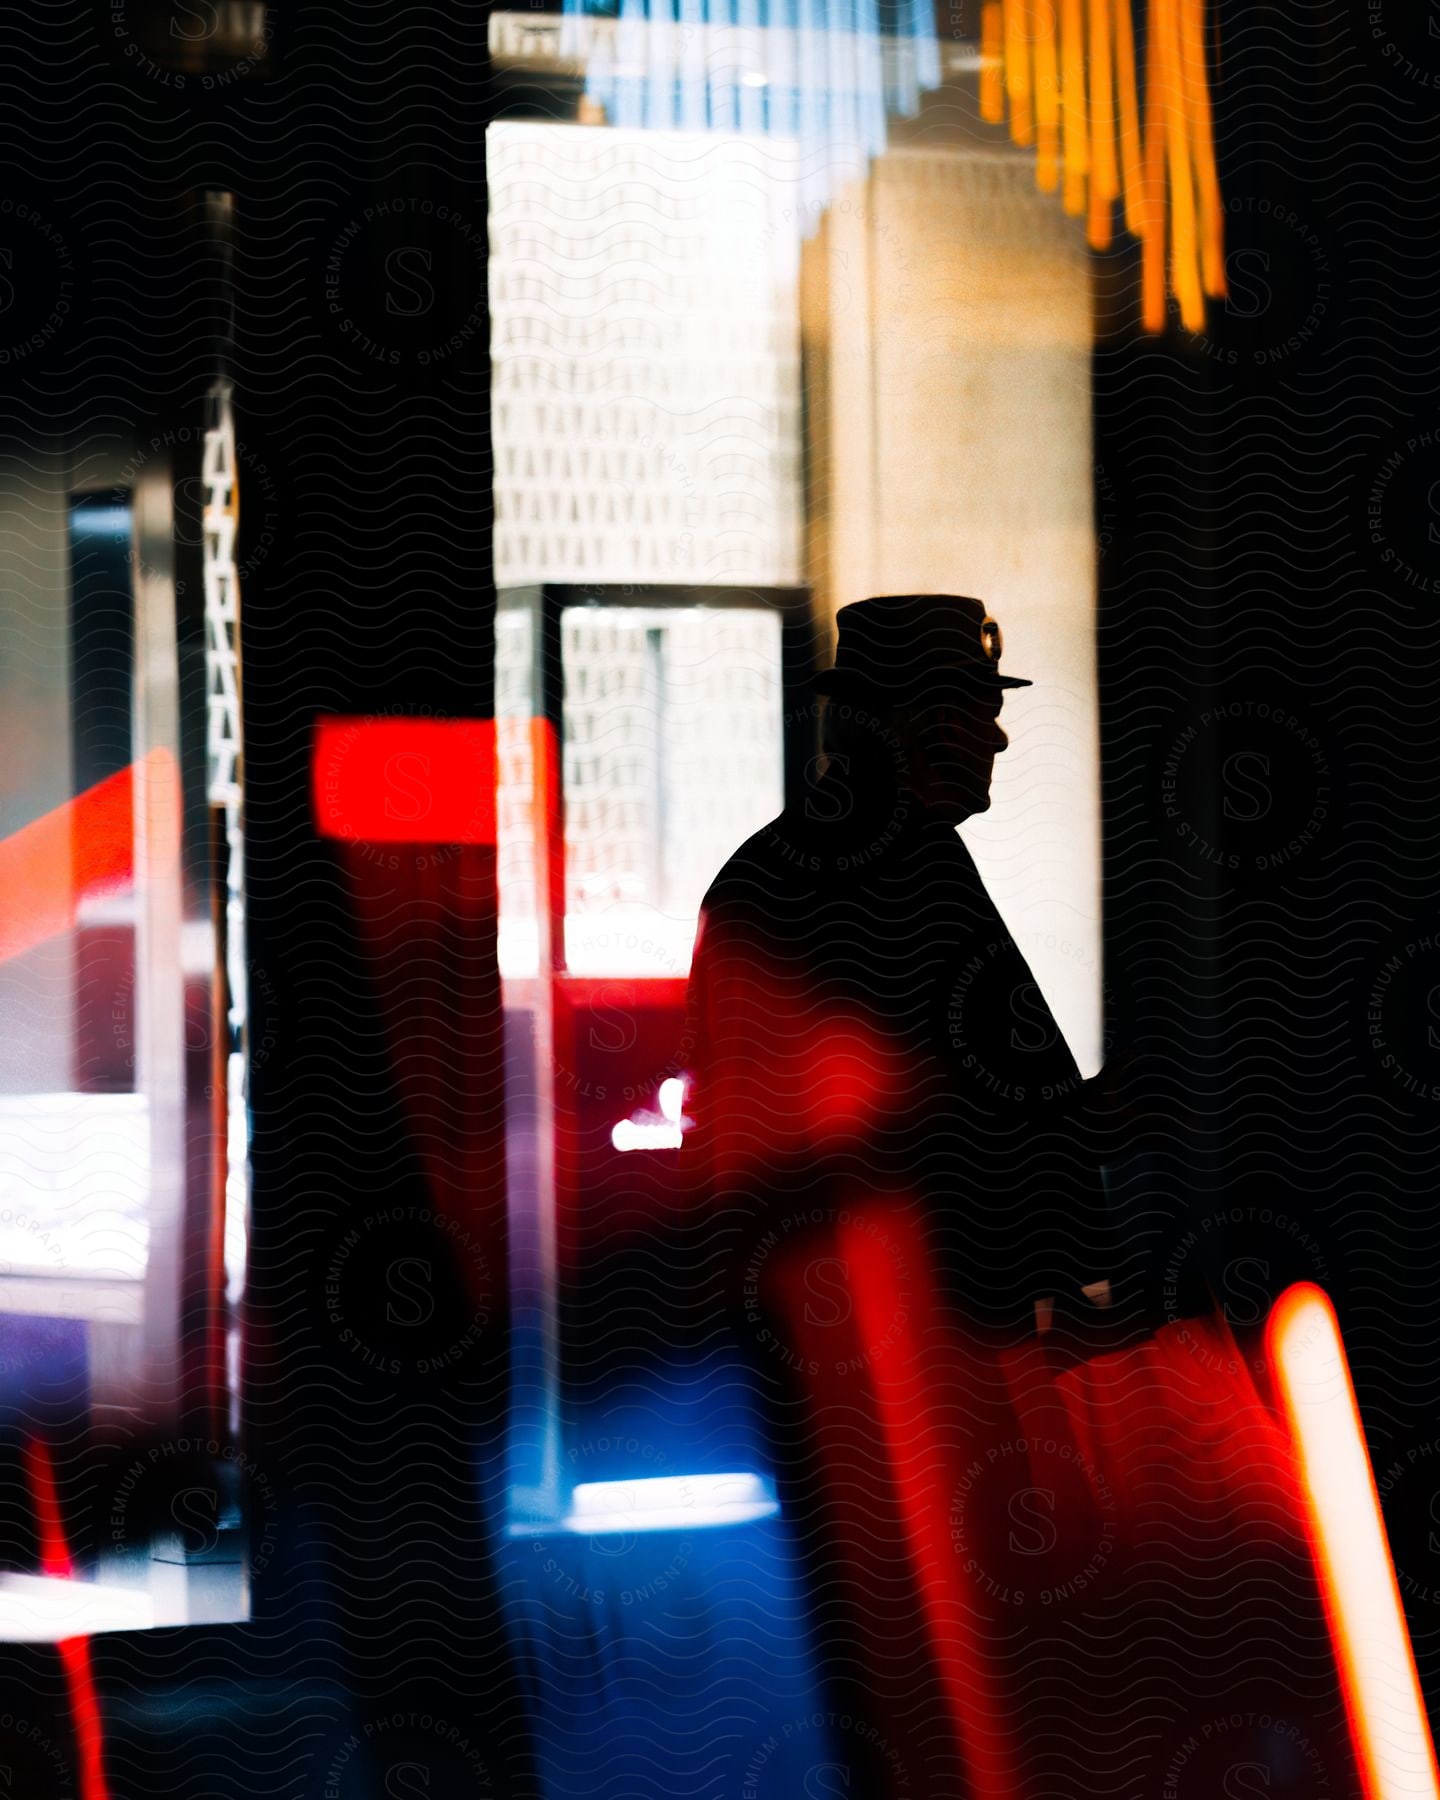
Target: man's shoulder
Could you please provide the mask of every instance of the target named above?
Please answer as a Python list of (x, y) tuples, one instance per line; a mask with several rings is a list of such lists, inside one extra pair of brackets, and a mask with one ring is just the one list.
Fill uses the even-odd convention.
[(762, 897), (790, 890), (821, 870), (821, 859), (814, 848), (802, 817), (787, 808), (744, 840), (727, 859), (710, 884), (702, 902), (702, 911), (711, 915), (732, 905), (744, 906)]

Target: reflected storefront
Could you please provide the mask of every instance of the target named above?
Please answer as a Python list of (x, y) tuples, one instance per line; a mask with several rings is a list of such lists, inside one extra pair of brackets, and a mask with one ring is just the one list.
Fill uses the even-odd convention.
[[(0, 974), (0, 1355), (8, 1490), (16, 1499), (19, 1553), (0, 1577), (0, 1639), (62, 1639), (104, 1630), (246, 1618), (250, 1476), (240, 1428), (241, 1347), (248, 1221), (247, 985), (244, 925), (236, 537), (239, 497), (230, 386), (221, 378), (193, 418), (99, 450), (55, 451), (5, 469), (9, 601), (19, 622), (3, 670), (9, 772), (2, 805), (7, 916)], [(203, 203), (213, 244), (224, 248), (231, 207), (219, 194)]]

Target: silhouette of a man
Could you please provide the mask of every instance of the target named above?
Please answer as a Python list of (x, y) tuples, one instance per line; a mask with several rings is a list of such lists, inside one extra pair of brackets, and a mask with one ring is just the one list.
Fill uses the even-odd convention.
[[(1003, 1791), (984, 1787), (992, 1657), (946, 1643), (938, 1624), (998, 1608), (1005, 1668), (1019, 1649), (1007, 1603), (1041, 1566), (1008, 1550), (1018, 1512), (1040, 1490), (1069, 1521), (1084, 1510), (1073, 1462), (1057, 1478), (1033, 1476), (1016, 1370), (1048, 1407), (1034, 1369), (1057, 1366), (1056, 1349), (1107, 1339), (1122, 1309), (1107, 1304), (1115, 1260), (1098, 1166), (1109, 1145), (1101, 1094), (1081, 1076), (1026, 962), (991, 901), (956, 826), (989, 806), (993, 761), (1009, 743), (999, 718), (1006, 691), (1032, 684), (1000, 673), (1001, 628), (980, 600), (954, 595), (871, 598), (840, 610), (836, 666), (823, 676), (822, 748), (799, 799), (734, 852), (706, 894), (692, 968), (688, 1025), (687, 1168), (709, 1339), (732, 1344), (764, 1418), (768, 1454), (803, 1565), (827, 1705), (866, 1724), (848, 1743), (858, 1791), (880, 1800), (905, 1792), (891, 1753), (911, 1763), (917, 1792)], [(960, 1449), (995, 1475), (963, 1512), (964, 1556), (950, 1544), (939, 1470)], [(971, 1773), (967, 1788), (936, 1746), (948, 1706)], [(918, 1535), (939, 1548), (912, 1562)]]
[(1107, 1301), (1113, 1254), (1097, 1166), (1104, 1144), (1097, 1084), (1083, 1080), (1027, 963), (999, 916), (955, 827), (988, 807), (993, 760), (1009, 744), (999, 716), (1006, 691), (1033, 684), (1000, 672), (1001, 628), (981, 601), (960, 595), (912, 595), (867, 599), (840, 610), (836, 665), (816, 682), (825, 699), (821, 746), (802, 798), (735, 851), (706, 894), (691, 978), (687, 1160), (694, 1181), (715, 1203), (755, 1208), (757, 1226), (803, 1204), (823, 1209), (837, 1194), (884, 1193), (912, 1202), (924, 1218), (935, 1278), (964, 1319), (1008, 1336), (1088, 1314)]

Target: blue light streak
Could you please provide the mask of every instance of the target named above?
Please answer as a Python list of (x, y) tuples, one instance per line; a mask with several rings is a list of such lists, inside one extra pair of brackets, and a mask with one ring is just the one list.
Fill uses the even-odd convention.
[(565, 15), (615, 18), (614, 34), (596, 40), (586, 70), (586, 96), (604, 108), (606, 120), (619, 127), (738, 133), (799, 140), (801, 193), (797, 211), (803, 235), (811, 235), (838, 182), (860, 175), (887, 144), (887, 116), (915, 116), (922, 91), (940, 85), (940, 59), (929, 0), (619, 0), (618, 17), (614, 0), (565, 0)]

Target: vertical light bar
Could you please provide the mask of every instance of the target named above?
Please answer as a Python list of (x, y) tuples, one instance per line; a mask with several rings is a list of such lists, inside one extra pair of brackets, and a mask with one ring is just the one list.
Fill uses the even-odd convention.
[(736, 14), (738, 29), (733, 53), (739, 65), (738, 98), (740, 132), (749, 135), (760, 135), (765, 129), (765, 99), (762, 85), (766, 78), (761, 47), (764, 30), (770, 23), (758, 0), (737, 0)]
[(707, 36), (704, 0), (680, 0), (679, 127), (687, 131), (705, 131), (708, 125)]
[(707, 0), (707, 18), (712, 30), (709, 39), (711, 50), (707, 64), (710, 130), (733, 132), (741, 129), (739, 94), (739, 74), (735, 64), (735, 33), (732, 28), (737, 24), (736, 0)]
[(1300, 1463), (1310, 1535), (1366, 1800), (1432, 1800), (1440, 1791), (1435, 1755), (1344, 1348), (1333, 1306), (1320, 1288), (1305, 1282), (1289, 1288), (1274, 1307), (1267, 1328), (1267, 1349)]
[(1090, 0), (1088, 15), (1090, 74), (1089, 149), (1090, 179), (1087, 233), (1091, 247), (1098, 250), (1108, 249), (1112, 235), (1112, 205), (1120, 191), (1117, 149), (1110, 0)]
[(1169, 284), (1181, 307), (1182, 321), (1190, 331), (1202, 331), (1206, 320), (1201, 281), (1196, 214), (1196, 195), (1182, 51), (1175, 2), (1169, 0), (1152, 10), (1153, 28), (1159, 31), (1165, 83), (1165, 123), (1170, 190), (1171, 263)]
[(1006, 59), (1005, 77), (1009, 102), (1012, 140), (1023, 148), (1035, 142), (1035, 131), (1031, 79), (1031, 45), (1030, 0), (1004, 0)]
[(942, 78), (939, 54), (939, 43), (933, 14), (923, 0), (912, 0), (911, 16), (915, 58), (915, 72), (918, 85), (931, 91), (941, 86)]
[(1223, 216), (1215, 157), (1205, 38), (1204, 0), (1178, 0), (1180, 43), (1187, 115), (1192, 139), (1192, 152), (1197, 179), (1200, 214), (1201, 252), (1205, 293), (1221, 299), (1226, 293)]
[(616, 32), (615, 66), (613, 90), (613, 113), (607, 105), (608, 122), (623, 127), (640, 127), (645, 124), (650, 73), (648, 62), (650, 34), (648, 29), (645, 0), (622, 0)]
[(1087, 203), (1086, 177), (1090, 169), (1089, 146), (1089, 118), (1087, 101), (1086, 36), (1082, 0), (1061, 0), (1060, 27), (1060, 72), (1062, 103), (1063, 204), (1066, 211), (1075, 216), (1084, 215)]
[[(776, 28), (764, 34), (769, 82), (766, 92), (768, 130), (773, 136), (791, 136), (797, 134), (799, 113), (799, 91), (797, 85), (797, 71), (799, 67), (799, 16), (796, 0), (772, 0), (772, 16)], [(683, 0), (688, 5), (694, 0)]]
[[(212, 1406), (232, 1433), (240, 1432), (239, 1382), (218, 1373), (239, 1368), (250, 1210), (248, 960), (246, 940), (240, 591), (236, 544), (239, 525), (239, 493), (231, 382), (222, 376), (209, 392), (201, 474), (205, 495), (202, 518), (207, 728), (207, 800), (223, 824), (225, 897), (212, 988), (215, 1157), (210, 1222), (210, 1291), (216, 1300), (213, 1322), (219, 1356), (209, 1358)], [(208, 205), (228, 271), (233, 195), (211, 194)]]
[(979, 75), (979, 105), (981, 118), (990, 123), (1004, 123), (1004, 12), (1002, 0), (985, 0), (981, 16), (981, 63)]
[[(146, 1394), (111, 1390), (104, 1397), (132, 1408), (144, 1404), (146, 1424), (158, 1433), (172, 1429), (182, 1401), (181, 1354), (185, 1207), (187, 1172), (184, 976), (178, 951), (184, 908), (182, 856), (181, 721), (174, 557), (174, 474), (159, 458), (139, 473), (133, 492), (132, 590), (136, 599), (132, 739), (135, 767), (134, 801), (137, 995), (136, 1090), (145, 1096), (150, 1126), (148, 1245), (143, 1333)], [(108, 1379), (104, 1358), (97, 1361), (97, 1382)]]
[(1141, 118), (1138, 99), (1137, 68), (1131, 0), (1114, 0), (1112, 19), (1116, 61), (1116, 81), (1118, 136), (1126, 228), (1134, 236), (1143, 237), (1145, 229), (1144, 185)]
[(1061, 115), (1061, 90), (1058, 49), (1058, 0), (1031, 0), (1029, 14), (1032, 30), (1032, 88), (1035, 128), (1037, 185), (1045, 192), (1055, 191), (1059, 181), (1059, 166)]
[(1164, 40), (1156, 19), (1147, 18), (1142, 157), (1142, 238), (1141, 311), (1143, 330), (1155, 335), (1164, 332), (1166, 314), (1166, 247), (1167, 243), (1165, 110), (1166, 106)]
[(496, 835), (502, 1002), (508, 1048), (505, 1098), (511, 1377), (508, 1445), (511, 1516), (535, 1522), (559, 1520), (564, 1503), (560, 1475), (558, 1264), (556, 1233), (554, 979), (563, 955), (563, 842), (560, 832), (558, 747), (549, 705), (544, 600), (540, 588), (520, 588), (501, 594), (496, 628), (496, 773), (507, 789), (496, 793)]

